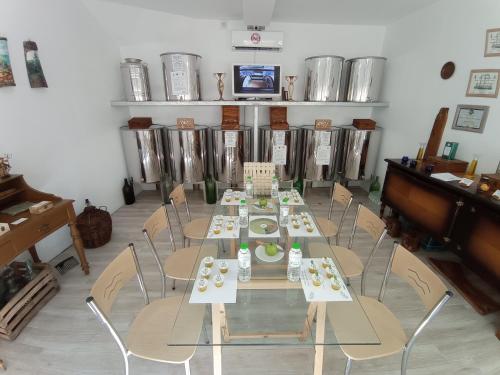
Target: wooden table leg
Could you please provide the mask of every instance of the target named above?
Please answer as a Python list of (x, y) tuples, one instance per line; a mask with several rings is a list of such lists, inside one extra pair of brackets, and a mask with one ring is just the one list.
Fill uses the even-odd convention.
[(222, 375), (222, 350), (221, 343), (222, 345), (221, 330), (221, 310), (223, 310), (223, 304), (212, 303), (212, 318), (213, 352), (213, 375)]
[[(32, 258), (35, 263), (41, 263), (41, 261), (39, 257), (35, 246), (33, 246), (28, 249), (30, 254)], [(1, 364), (0, 366), (1, 368)]]
[(307, 337), (310, 333), (317, 307), (317, 303), (312, 302), (314, 303), (310, 303), (308, 309), (306, 319), (304, 323), (304, 326), (302, 334), (300, 338), (300, 341), (305, 341)]
[(89, 265), (86, 256), (82, 240), (79, 231), (76, 226), (76, 215), (72, 204), (68, 206), (67, 212), (69, 221), (68, 221), (74, 246), (77, 252), (78, 256), (80, 260), (81, 267), (85, 274), (89, 274)]
[(316, 338), (315, 343), (320, 345), (315, 345), (314, 371), (314, 375), (322, 375), (323, 360), (324, 348), (325, 324), (326, 316), (326, 302), (317, 302), (316, 323)]

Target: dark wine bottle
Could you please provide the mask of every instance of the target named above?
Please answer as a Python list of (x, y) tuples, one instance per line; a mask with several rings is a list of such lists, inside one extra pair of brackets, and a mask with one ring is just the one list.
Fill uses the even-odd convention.
[(210, 176), (212, 175), (208, 175), (205, 180), (205, 187), (206, 203), (211, 204), (215, 204), (217, 201), (217, 196), (216, 185), (215, 180)]
[(126, 205), (130, 205), (134, 203), (135, 203), (135, 197), (133, 183), (129, 183), (128, 179), (124, 177), (124, 184), (122, 189), (123, 195), (125, 202)]

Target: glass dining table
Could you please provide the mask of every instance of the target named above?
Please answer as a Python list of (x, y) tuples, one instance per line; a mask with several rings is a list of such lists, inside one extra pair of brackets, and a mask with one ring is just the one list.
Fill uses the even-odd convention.
[[(214, 375), (222, 375), (222, 348), (232, 346), (294, 346), (314, 350), (313, 375), (323, 374), (323, 356), (325, 347), (340, 345), (380, 345), (380, 340), (357, 297), (355, 290), (349, 285), (335, 256), (333, 248), (322, 233), (310, 208), (305, 201), (289, 192), (280, 192), (279, 199), (247, 199), (249, 218), (247, 227), (240, 227), (238, 214), (240, 199), (245, 192), (226, 192), (221, 200), (215, 205), (212, 215), (212, 223), (200, 247), (196, 262), (194, 263), (190, 280), (177, 286), (183, 294), (166, 346), (212, 346)], [(302, 265), (300, 273), (300, 281), (292, 282), (287, 279), (288, 254), (292, 243), (299, 243), (302, 253)], [(241, 282), (237, 280), (238, 266), (238, 251), (242, 243), (247, 243), (251, 256), (251, 277), (249, 281)], [(203, 328), (201, 336), (186, 335), (186, 331), (193, 323), (193, 319), (203, 319)], [(280, 202), (282, 196), (290, 196), (287, 223), (280, 221)], [(224, 284), (219, 288), (216, 283), (222, 279)], [(336, 324), (330, 324), (334, 316)], [(210, 275), (204, 274), (208, 267)]]

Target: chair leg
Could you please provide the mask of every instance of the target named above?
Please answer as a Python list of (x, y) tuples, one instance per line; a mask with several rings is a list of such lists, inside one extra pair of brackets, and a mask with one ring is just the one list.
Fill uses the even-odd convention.
[(183, 247), (186, 248), (187, 247), (186, 244), (186, 238), (187, 237), (183, 236)]
[(349, 375), (351, 370), (352, 364), (352, 360), (351, 358), (347, 358), (346, 366), (345, 368), (344, 375)]
[(190, 361), (188, 360), (184, 362), (185, 368), (185, 373), (186, 375), (190, 375)]
[(339, 246), (339, 234), (337, 231), (337, 234), (335, 236), (335, 242), (336, 246)]
[(403, 354), (401, 366), (401, 375), (406, 375), (407, 366), (409, 355), (409, 351), (404, 349)]
[(349, 286), (351, 285), (351, 282), (349, 277), (346, 277), (346, 285)]
[(174, 280), (173, 278), (172, 290), (175, 290), (176, 286), (175, 287), (176, 282), (175, 278)]
[(207, 329), (205, 324), (203, 324), (203, 329), (205, 338), (205, 342), (207, 345), (211, 342), (210, 341), (208, 334)]

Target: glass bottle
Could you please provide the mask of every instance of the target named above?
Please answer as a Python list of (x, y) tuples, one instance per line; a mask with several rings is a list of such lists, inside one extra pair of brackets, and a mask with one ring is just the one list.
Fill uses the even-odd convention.
[(129, 182), (127, 178), (124, 178), (124, 184), (122, 188), (122, 191), (126, 206), (127, 205), (131, 205), (131, 204), (135, 203), (135, 197), (133, 184)]
[(217, 201), (216, 185), (214, 179), (210, 176), (212, 175), (208, 175), (205, 180), (205, 187), (206, 203), (209, 204), (215, 204)]
[(418, 151), (417, 153), (416, 160), (419, 161), (423, 160), (423, 159), (425, 152), (426, 143), (424, 142), (420, 142), (419, 145)]
[(465, 177), (469, 179), (474, 179), (475, 174), (478, 162), (478, 155), (474, 153), (472, 161), (469, 164), (465, 173)]

